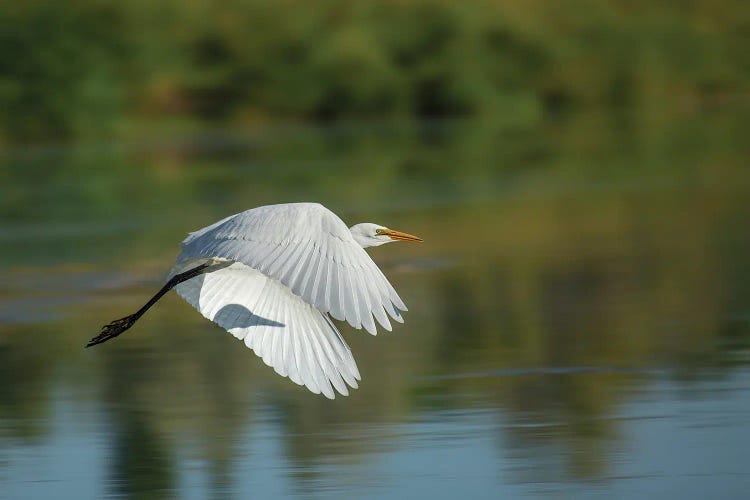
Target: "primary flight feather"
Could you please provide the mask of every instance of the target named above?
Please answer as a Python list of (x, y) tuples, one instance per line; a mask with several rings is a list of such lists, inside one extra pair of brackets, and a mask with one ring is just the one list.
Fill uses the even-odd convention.
[(371, 223), (358, 224), (350, 228), (334, 213), (318, 203), (294, 203), (259, 207), (226, 218), (190, 234), (181, 244), (182, 249), (164, 287), (136, 313), (108, 324), (86, 347), (101, 343), (117, 336), (129, 328), (162, 296), (172, 288), (203, 315), (239, 338), (279, 374), (312, 391), (333, 399), (335, 390), (344, 395), (348, 394), (347, 385), (356, 389), (360, 375), (350, 349), (330, 318), (347, 321), (354, 328), (364, 328), (375, 336), (377, 323), (391, 331), (390, 318), (403, 323), (400, 311), (408, 310), (390, 283), (364, 249), (395, 241), (423, 241), (418, 237)]

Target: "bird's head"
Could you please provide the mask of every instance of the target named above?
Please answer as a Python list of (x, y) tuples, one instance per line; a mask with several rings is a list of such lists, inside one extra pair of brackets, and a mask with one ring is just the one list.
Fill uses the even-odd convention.
[(416, 236), (387, 228), (383, 226), (371, 223), (361, 223), (355, 225), (350, 228), (353, 238), (364, 248), (378, 246), (395, 241), (399, 241), (422, 242), (423, 240)]

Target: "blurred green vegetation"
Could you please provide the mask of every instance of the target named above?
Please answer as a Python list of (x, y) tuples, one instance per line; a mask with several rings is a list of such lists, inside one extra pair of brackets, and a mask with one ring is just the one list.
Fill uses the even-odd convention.
[(121, 137), (204, 122), (257, 128), (271, 121), (325, 121), (353, 118), (424, 118), (486, 115), (513, 125), (536, 123), (544, 117), (575, 109), (603, 106), (636, 109), (647, 119), (662, 119), (688, 110), (747, 102), (750, 79), (750, 11), (745, 0), (701, 0), (690, 2), (616, 0), (551, 2), (539, 0), (466, 0), (458, 3), (435, 0), (339, 0), (299, 1), (230, 0), (218, 3), (205, 0), (181, 0), (116, 2), (107, 0), (0, 2), (0, 143)]

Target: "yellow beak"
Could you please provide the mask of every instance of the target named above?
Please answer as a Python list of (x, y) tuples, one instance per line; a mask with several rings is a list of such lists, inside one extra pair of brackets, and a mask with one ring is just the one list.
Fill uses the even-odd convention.
[(394, 240), (414, 242), (424, 242), (421, 238), (410, 234), (398, 231), (389, 229), (383, 229), (380, 233), (388, 236)]

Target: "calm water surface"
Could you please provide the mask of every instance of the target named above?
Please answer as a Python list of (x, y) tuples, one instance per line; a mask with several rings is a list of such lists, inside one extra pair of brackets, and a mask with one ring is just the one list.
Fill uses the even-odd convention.
[[(39, 147), (3, 152), (0, 167), (0, 498), (205, 497), (401, 498), (606, 497), (741, 498), (750, 487), (750, 227), (747, 118), (738, 113), (653, 124), (630, 117), (586, 117), (518, 134), (481, 124), (312, 130), (291, 128), (268, 134), (216, 133), (128, 144), (67, 148)], [(261, 204), (304, 200), (322, 201), (349, 222), (374, 221), (424, 237), (424, 245), (391, 245), (370, 251), (410, 308), (404, 325), (374, 337), (339, 324), (353, 351), (364, 380), (351, 397), (327, 401), (276, 375), (252, 353), (171, 293), (124, 337), (91, 350), (81, 348), (103, 323), (133, 311), (159, 287), (185, 234), (225, 216)]]

